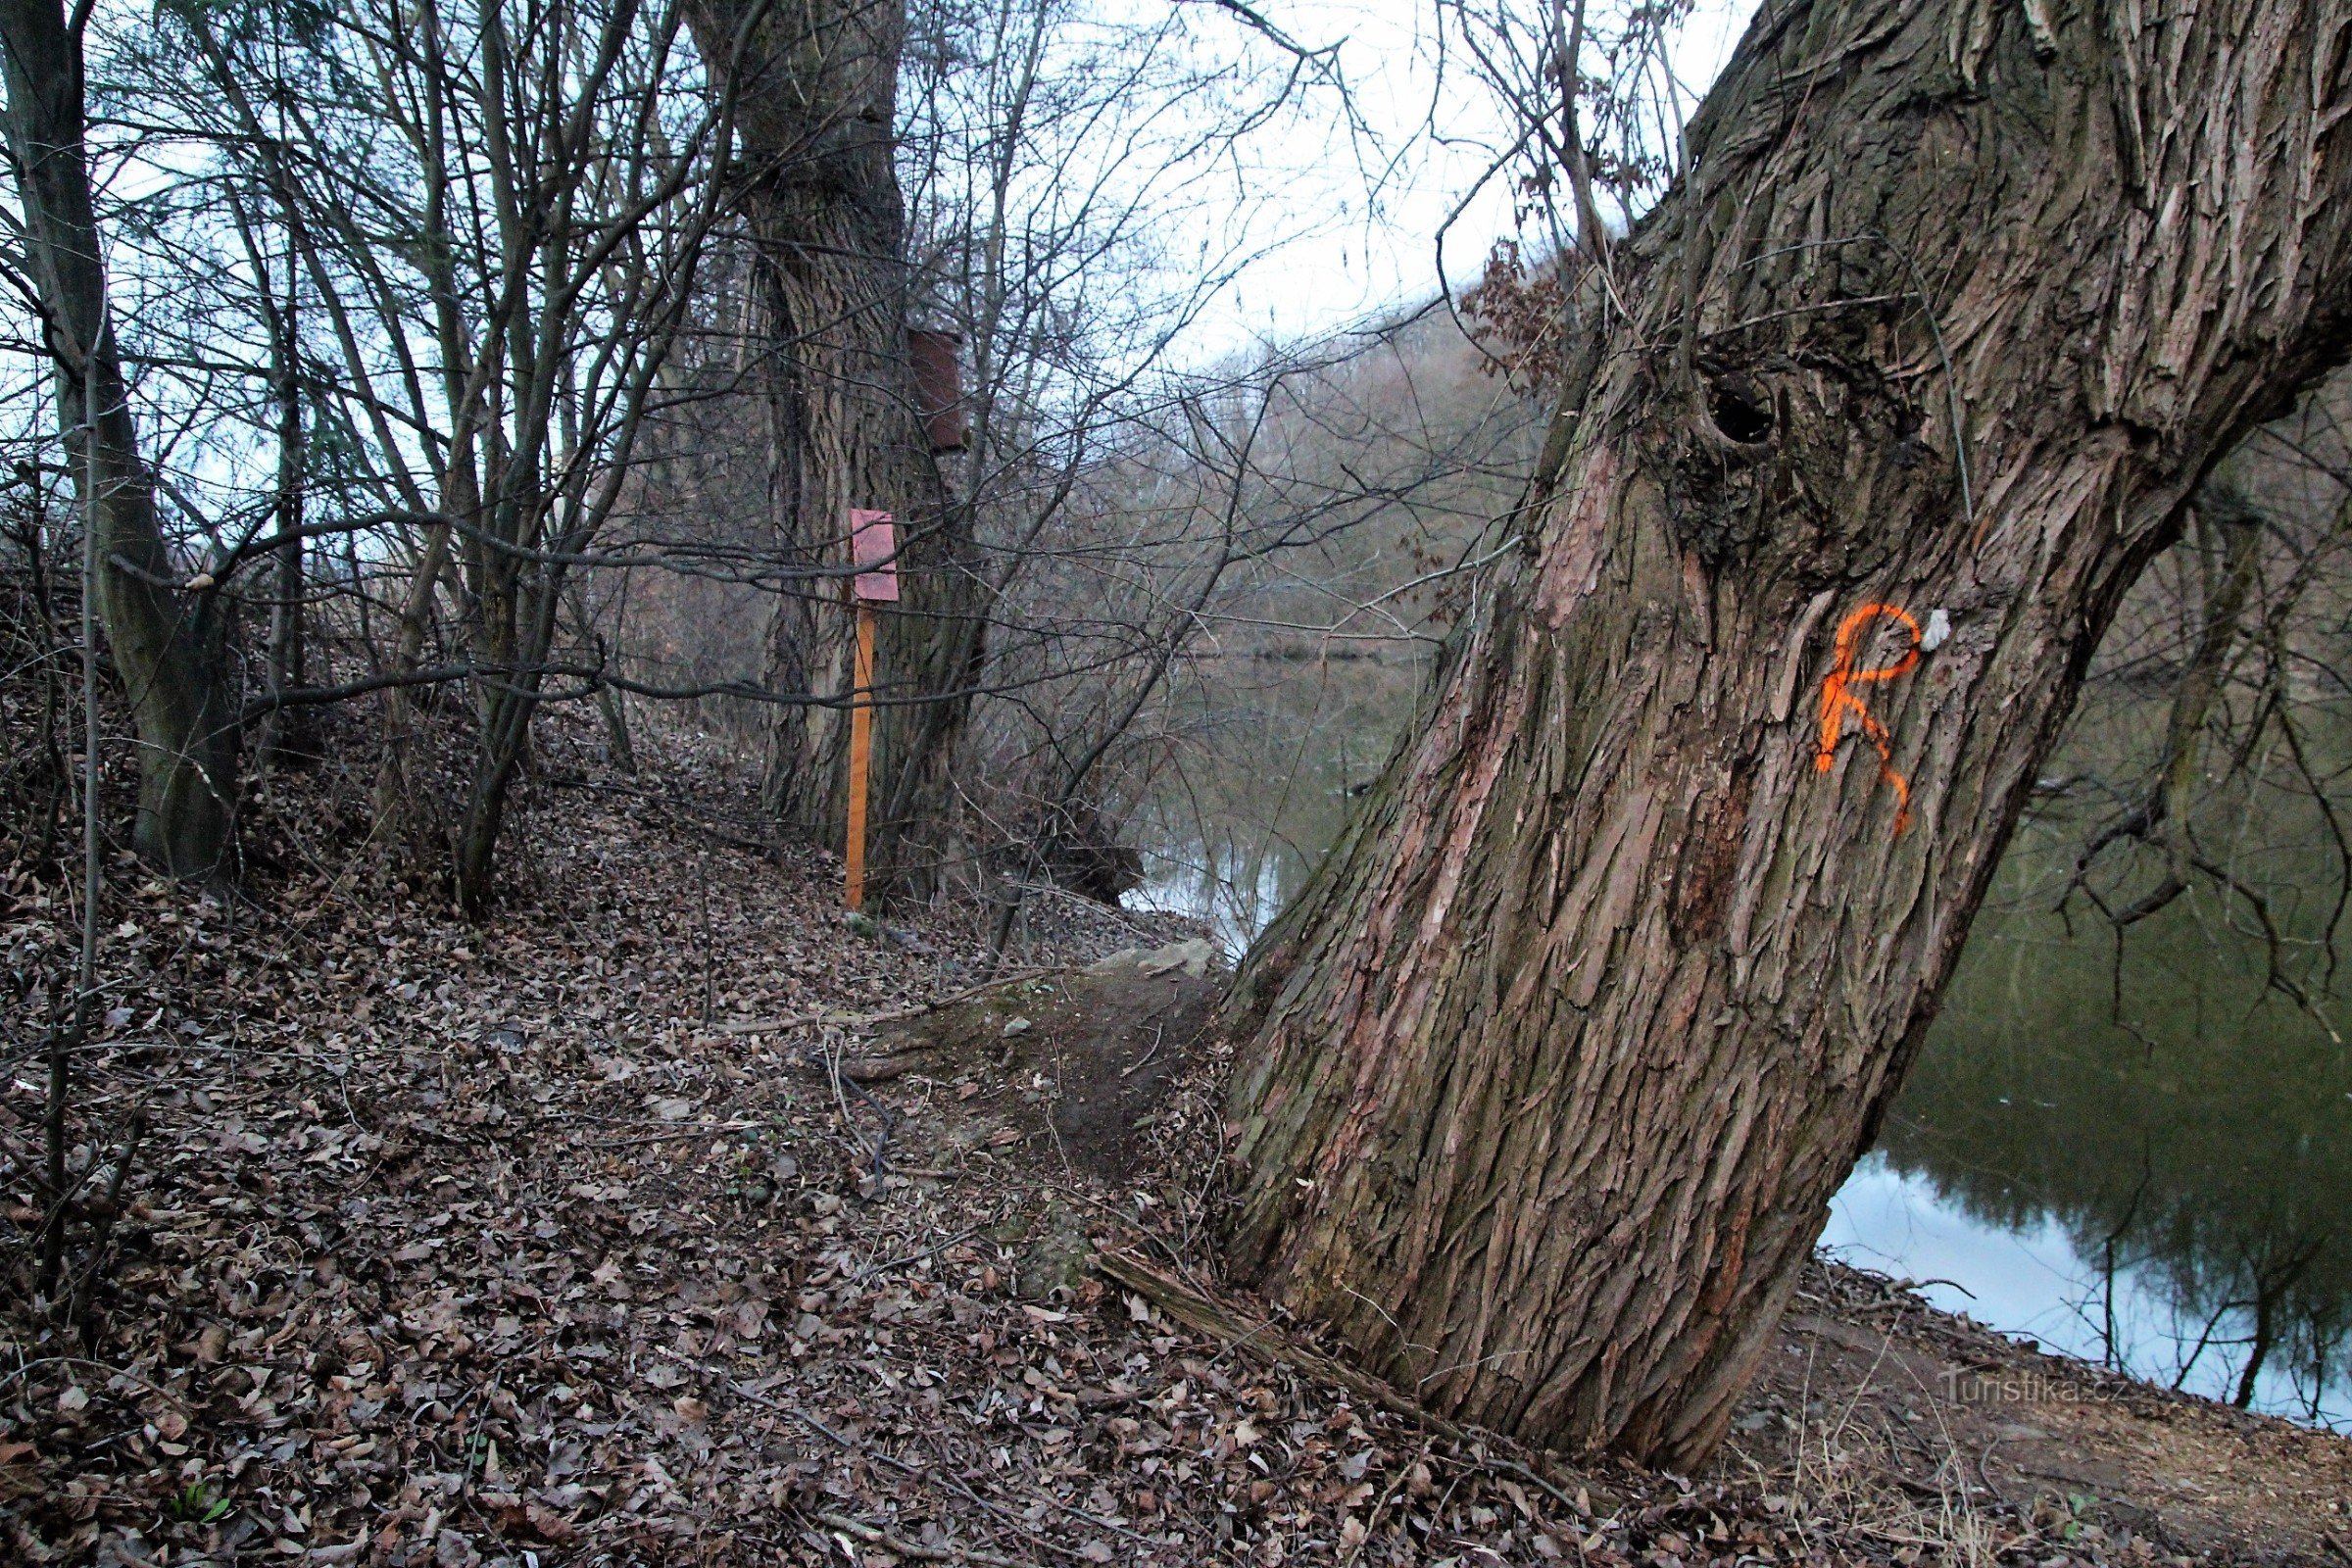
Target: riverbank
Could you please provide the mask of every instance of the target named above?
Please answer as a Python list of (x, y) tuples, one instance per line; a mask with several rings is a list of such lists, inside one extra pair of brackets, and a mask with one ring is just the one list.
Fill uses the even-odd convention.
[[(78, 1102), (108, 1132), (76, 1157), (107, 1166), (135, 1106), (143, 1118), (83, 1332), (63, 1335), (15, 1298), (0, 1332), (0, 1523), (15, 1560), (175, 1564), (266, 1556), (322, 1563), (831, 1562), (1396, 1564), (1798, 1562), (2352, 1562), (2352, 1442), (2133, 1386), (2008, 1344), (1871, 1276), (1825, 1266), (1810, 1279), (1720, 1458), (1698, 1478), (1571, 1462), (1400, 1415), (1278, 1332), (1243, 1339), (1196, 1328), (1089, 1262), (1133, 1255), (1255, 1323), (1253, 1303), (1218, 1289), (1202, 1233), (1217, 1062), (1187, 1036), (1216, 985), (1183, 922), (1055, 904), (1053, 938), (990, 990), (977, 910), (906, 916), (865, 937), (840, 921), (830, 858), (760, 846), (746, 779), (695, 742), (649, 743), (646, 773), (623, 778), (557, 726), (517, 810), (515, 893), (496, 917), (467, 925), (377, 875), (350, 785), (314, 774), (256, 804), (251, 900), (207, 898), (114, 865), (101, 968), (112, 979), (104, 1037), (80, 1058)], [(20, 1161), (39, 1138), (31, 1031), (68, 973), (75, 919), (65, 888), (20, 877), (0, 904), (15, 1006), (0, 1139)], [(14, 1180), (6, 1219), (14, 1269), (38, 1216)]]
[(1717, 1466), (1828, 1479), (1849, 1471), (1858, 1485), (1902, 1493), (1939, 1520), (1955, 1544), (1982, 1552), (1992, 1520), (2024, 1521), (2069, 1548), (2110, 1557), (2122, 1544), (2145, 1542), (2155, 1553), (2250, 1562), (2352, 1563), (2352, 1439), (2172, 1392), (2020, 1343), (1930, 1305), (1897, 1282), (1825, 1262), (1801, 1288)]

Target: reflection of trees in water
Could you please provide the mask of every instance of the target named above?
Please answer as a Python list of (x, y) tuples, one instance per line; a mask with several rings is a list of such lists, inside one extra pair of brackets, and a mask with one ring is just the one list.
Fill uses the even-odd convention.
[[(2314, 1415), (2323, 1386), (2352, 1374), (2346, 1340), (2352, 1267), (2352, 1053), (2289, 999), (2266, 988), (2263, 939), (2231, 924), (2216, 897), (2195, 890), (2132, 930), (2118, 966), (2109, 934), (2049, 912), (2048, 886), (2072, 870), (2065, 824), (2035, 823), (2005, 862), (1998, 906), (1982, 916), (1942, 1013), (1888, 1125), (1883, 1145), (1895, 1167), (1922, 1175), (1978, 1219), (2022, 1230), (2050, 1215), (2068, 1230), (2079, 1254), (2111, 1275), (2084, 1312), (2106, 1334), (2112, 1358), (2178, 1382), (2224, 1361), (2242, 1404), (2265, 1367), (2286, 1374)], [(2166, 1367), (2117, 1342), (2112, 1274), (2128, 1269), (2161, 1293), (2179, 1328)], [(2119, 982), (2128, 1022), (2115, 1021)]]
[(1230, 944), (1246, 943), (1300, 888), (1344, 827), (1352, 802), (1378, 776), (1406, 721), (1438, 640), (1487, 554), (1501, 547), (1499, 525), (1521, 492), (1549, 407), (1485, 375), (1485, 361), (1445, 314), (1429, 312), (1377, 333), (1369, 350), (1331, 367), (1302, 390), (1268, 438), (1287, 486), (1300, 498), (1359, 497), (1363, 516), (1345, 530), (1315, 519), (1310, 541), (1277, 569), (1238, 574), (1231, 592), (1198, 617), (1210, 636), (1171, 673), (1166, 695), (1112, 758), (1102, 789), (1127, 819), (1152, 869), (1145, 897), (1210, 916)]
[(2352, 1063), (2333, 1020), (2343, 989), (2336, 953), (2352, 901), (2352, 828), (2344, 777), (2352, 761), (2352, 376), (2338, 376), (2287, 418), (2257, 433), (2202, 492), (2189, 534), (2139, 582), (2101, 648), (2079, 708), (1971, 937), (1945, 1006), (1886, 1134), (1887, 1154), (1982, 1218), (2018, 1228), (2054, 1215), (2107, 1281), (2082, 1311), (2119, 1355), (2115, 1275), (2127, 1269), (2169, 1300), (2179, 1328), (2170, 1375), (2210, 1377), (2225, 1363), (2242, 1404), (2265, 1369), (2287, 1373), (2314, 1415), (2324, 1384), (2352, 1376)]
[(1161, 752), (1137, 826), (1138, 837), (1164, 884), (1154, 891), (1160, 903), (1180, 903), (1214, 919), (1228, 939), (1248, 940), (1300, 888), (1344, 826), (1356, 795), (1377, 775), (1408, 716), (1423, 671), (1422, 658), (1400, 650), (1373, 659), (1235, 658), (1199, 661), (1190, 668), (1190, 693), (1170, 705), (1179, 742)]

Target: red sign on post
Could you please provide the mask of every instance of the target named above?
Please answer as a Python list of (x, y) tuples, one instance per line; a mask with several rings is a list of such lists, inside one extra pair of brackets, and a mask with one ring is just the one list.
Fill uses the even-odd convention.
[(855, 598), (866, 602), (898, 602), (900, 597), (897, 569), (894, 519), (889, 512), (854, 508), (850, 513), (854, 563), (859, 569), (852, 584)]
[(892, 514), (878, 510), (851, 509), (853, 563), (858, 569), (851, 584), (857, 608), (851, 720), (850, 792), (845, 849), (845, 895), (849, 909), (862, 909), (866, 825), (872, 725), (876, 603), (895, 603), (900, 599)]

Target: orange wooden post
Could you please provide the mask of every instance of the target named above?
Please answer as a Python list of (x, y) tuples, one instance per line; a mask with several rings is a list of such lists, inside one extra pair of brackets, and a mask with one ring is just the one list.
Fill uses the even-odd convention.
[(875, 612), (869, 604), (860, 600), (856, 610), (856, 651), (850, 745), (848, 821), (846, 855), (846, 903), (849, 910), (859, 911), (863, 901), (870, 760)]
[(871, 742), (876, 616), (873, 605), (899, 600), (893, 517), (887, 513), (855, 508), (851, 513), (853, 559), (860, 569), (851, 582), (856, 606), (856, 643), (851, 720), (845, 901), (850, 911), (860, 911), (863, 901)]

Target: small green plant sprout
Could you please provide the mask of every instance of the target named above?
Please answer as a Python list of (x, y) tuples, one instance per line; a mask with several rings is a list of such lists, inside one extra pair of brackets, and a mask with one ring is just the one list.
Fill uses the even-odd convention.
[(191, 1483), (168, 1499), (167, 1510), (174, 1520), (206, 1524), (217, 1522), (229, 1512), (230, 1505), (226, 1497), (217, 1496), (201, 1480)]

